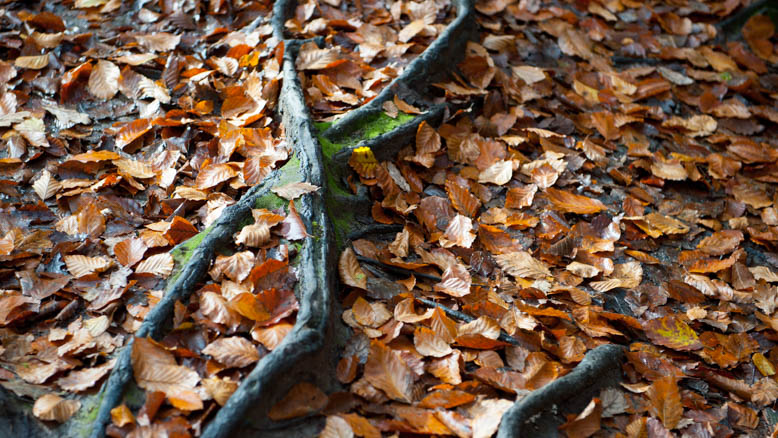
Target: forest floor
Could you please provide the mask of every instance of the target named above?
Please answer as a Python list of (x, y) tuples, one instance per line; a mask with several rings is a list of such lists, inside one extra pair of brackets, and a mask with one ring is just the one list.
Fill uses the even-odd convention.
[(37, 2), (0, 0), (0, 431), (29, 436), (155, 437), (300, 436), (340, 437), (435, 436), (701, 437), (776, 436), (778, 389), (778, 77), (774, 9), (749, 7), (748, 1), (374, 0), (357, 1), (89, 0)]

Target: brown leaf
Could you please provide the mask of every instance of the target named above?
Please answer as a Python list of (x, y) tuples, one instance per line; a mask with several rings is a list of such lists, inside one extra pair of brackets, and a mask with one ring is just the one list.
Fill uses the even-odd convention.
[(211, 356), (222, 364), (229, 368), (241, 368), (249, 365), (259, 360), (260, 356), (256, 346), (244, 338), (236, 336), (230, 337), (220, 338), (211, 343), (202, 350), (202, 352)]
[(434, 331), (428, 328), (421, 326), (417, 326), (414, 332), (414, 345), (417, 351), (424, 356), (438, 357), (445, 357), (453, 351), (449, 344)]
[(289, 206), (289, 211), (287, 216), (282, 223), (281, 235), (288, 240), (301, 240), (311, 236), (307, 232), (305, 225), (298, 213), (294, 205), (294, 201), (290, 201)]
[(277, 403), (269, 410), (268, 417), (274, 421), (280, 421), (312, 414), (321, 410), (328, 405), (328, 396), (316, 386), (307, 382), (302, 382), (297, 384)]
[(132, 366), (135, 382), (142, 388), (148, 391), (162, 391), (168, 396), (173, 396), (185, 390), (192, 390), (200, 380), (199, 374), (188, 367), (177, 365), (175, 359), (171, 353), (146, 338), (135, 338), (132, 350)]
[(42, 420), (51, 421), (62, 423), (71, 418), (81, 407), (81, 403), (77, 400), (70, 400), (64, 399), (54, 394), (44, 394), (36, 400), (32, 410), (34, 416)]
[(115, 362), (115, 358), (103, 364), (96, 367), (94, 367), (71, 372), (66, 376), (59, 379), (56, 382), (59, 387), (67, 391), (76, 392), (80, 392), (90, 388), (93, 386), (112, 369)]
[(224, 406), (224, 405), (232, 394), (238, 389), (238, 382), (227, 379), (223, 379), (216, 377), (212, 377), (203, 380), (202, 382), (207, 391), (220, 406)]
[(275, 193), (280, 197), (289, 200), (293, 200), (305, 194), (318, 191), (319, 187), (306, 182), (294, 182), (278, 187), (271, 188), (271, 191)]
[(317, 438), (354, 438), (354, 433), (351, 427), (347, 421), (340, 417), (335, 415), (331, 415), (326, 418), (325, 426)]
[(127, 404), (122, 403), (121, 405), (114, 408), (110, 410), (113, 425), (120, 428), (126, 425), (135, 423), (135, 418), (130, 410), (126, 405)]
[(135, 269), (135, 273), (146, 273), (158, 276), (166, 279), (172, 272), (174, 267), (174, 261), (173, 256), (168, 252), (156, 254), (139, 263)]
[(444, 234), (439, 240), (442, 247), (447, 248), (454, 246), (459, 246), (463, 248), (470, 248), (476, 236), (472, 231), (473, 226), (472, 221), (469, 217), (457, 214), (449, 223)]
[(360, 265), (353, 250), (349, 247), (344, 250), (341, 254), (338, 265), (341, 281), (349, 286), (365, 289), (367, 288), (367, 277)]
[(145, 253), (148, 248), (142, 239), (136, 238), (131, 238), (118, 242), (114, 247), (114, 253), (118, 261), (124, 266), (131, 267), (141, 260), (142, 260)]
[(227, 163), (216, 163), (207, 165), (205, 168), (201, 168), (197, 176), (195, 183), (197, 188), (202, 189), (209, 189), (233, 178), (238, 175), (238, 171), (231, 165)]
[(233, 310), (222, 296), (213, 292), (207, 291), (200, 296), (200, 312), (207, 318), (213, 322), (218, 324), (222, 324), (229, 327), (236, 327), (241, 323), (240, 314)]
[(15, 59), (14, 64), (16, 67), (34, 70), (40, 70), (48, 66), (49, 62), (49, 54), (44, 54), (42, 55), (20, 56)]
[(103, 257), (91, 257), (80, 255), (69, 255), (63, 257), (69, 272), (75, 277), (81, 277), (92, 274), (102, 272), (111, 267), (113, 263), (110, 259)]
[(109, 61), (105, 60), (99, 60), (91, 72), (88, 83), (88, 89), (91, 94), (101, 99), (111, 99), (118, 91), (119, 80), (120, 74), (120, 70), (116, 65)]
[(676, 378), (672, 376), (667, 376), (655, 380), (647, 392), (648, 397), (651, 403), (650, 408), (653, 415), (659, 418), (667, 429), (672, 429), (676, 427), (680, 421), (683, 413), (683, 407), (681, 404), (681, 398), (678, 386), (676, 382)]
[(500, 268), (510, 275), (521, 278), (529, 278), (540, 279), (551, 275), (547, 265), (539, 260), (534, 259), (530, 253), (525, 251), (520, 251), (497, 255), (494, 257)]
[(602, 404), (598, 398), (594, 398), (581, 413), (576, 416), (563, 425), (558, 428), (564, 432), (568, 438), (587, 438), (593, 435), (601, 429), (600, 422), (603, 408)]
[(59, 191), (61, 184), (57, 181), (56, 181), (48, 170), (43, 170), (40, 177), (33, 183), (33, 188), (36, 194), (44, 201), (54, 195)]
[(411, 403), (413, 400), (413, 374), (407, 363), (401, 358), (400, 354), (378, 341), (372, 340), (367, 361), (365, 365), (364, 376), (371, 385), (381, 390), (390, 398), (400, 402)]
[(255, 262), (255, 255), (250, 251), (242, 251), (229, 256), (225, 256), (219, 255), (214, 262), (213, 266), (209, 272), (214, 281), (219, 281), (224, 276), (236, 282), (241, 282), (246, 279), (254, 266)]
[(302, 45), (296, 60), (296, 66), (297, 70), (318, 70), (326, 68), (330, 64), (338, 60), (339, 56), (336, 50), (326, 48), (324, 49), (319, 49), (313, 41)]
[(670, 348), (681, 351), (697, 350), (703, 347), (702, 343), (699, 340), (697, 333), (682, 320), (678, 317), (673, 315), (670, 315), (659, 318), (657, 318), (646, 321), (643, 325), (646, 335), (655, 343)]
[[(142, 136), (151, 129), (152, 126), (150, 120), (145, 118), (135, 120), (122, 126), (117, 133), (115, 143), (116, 147), (122, 149), (134, 141)], [(117, 154), (116, 159), (120, 158)]]
[(718, 256), (726, 254), (734, 250), (742, 241), (744, 237), (742, 231), (738, 230), (722, 230), (716, 232), (700, 241), (697, 247), (706, 254), (711, 255)]
[(361, 325), (373, 328), (377, 328), (384, 324), (391, 319), (392, 315), (387, 309), (385, 305), (379, 302), (370, 303), (360, 296), (354, 303), (352, 310), (354, 318)]
[(441, 139), (439, 134), (423, 120), (419, 125), (417, 129), (415, 145), (416, 145), (416, 154), (413, 156), (408, 158), (409, 161), (415, 162), (429, 169), (434, 163), (436, 153), (440, 150), (441, 144)]
[(271, 351), (278, 347), (285, 338), (292, 330), (294, 326), (291, 323), (281, 322), (267, 327), (255, 326), (251, 331), (251, 335), (254, 340), (262, 344), (267, 349)]

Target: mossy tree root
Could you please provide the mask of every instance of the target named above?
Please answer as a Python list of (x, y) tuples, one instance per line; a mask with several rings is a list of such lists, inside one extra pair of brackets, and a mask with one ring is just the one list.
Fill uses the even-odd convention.
[(477, 27), (473, 0), (455, 0), (457, 11), (457, 16), (424, 52), (415, 59), (371, 101), (360, 107), (349, 112), (327, 129), (322, 135), (330, 141), (336, 143), (340, 143), (347, 137), (353, 134), (358, 128), (383, 111), (382, 107), (385, 102), (390, 100), (397, 94), (406, 94), (410, 91), (422, 94), (433, 80), (441, 78), (451, 70), (452, 61), (460, 59), (464, 53), (467, 41), (475, 39), (477, 35)]
[[(304, 98), (295, 67), (295, 62), (299, 41), (284, 40), (283, 83), (280, 95), (279, 108), (287, 138), (298, 155), (303, 180), (320, 187), (319, 191), (303, 196), (298, 210), (308, 230), (315, 235), (305, 239), (300, 255), (297, 291), (300, 307), (294, 328), (278, 347), (260, 361), (209, 423), (203, 433), (204, 438), (229, 437), (237, 427), (247, 422), (246, 413), (250, 411), (265, 414), (275, 399), (294, 384), (311, 377), (311, 365), (320, 370), (317, 381), (325, 378), (328, 362), (334, 362), (334, 354), (325, 354), (321, 360), (311, 360), (324, 350), (325, 342), (334, 342), (326, 336), (333, 331), (331, 316), (332, 296), (336, 283), (336, 251), (331, 223), (327, 213), (325, 198), (329, 194), (322, 153)], [(274, 24), (283, 23), (293, 1), (276, 2), (274, 9)], [(283, 36), (283, 28), (275, 27), (276, 34)], [(335, 352), (334, 345), (329, 345), (328, 352)]]
[[(285, 43), (284, 76), (279, 107), (288, 138), (300, 163), (295, 163), (304, 181), (322, 187), (319, 191), (303, 196), (298, 205), (298, 211), (312, 237), (307, 238), (300, 253), (299, 276), (297, 291), (300, 307), (295, 326), (280, 346), (261, 360), (204, 430), (203, 436), (211, 438), (228, 436), (248, 420), (245, 414), (250, 410), (268, 412), (271, 400), (276, 399), (307, 373), (313, 380), (321, 380), (321, 375), (310, 374), (310, 358), (332, 359), (338, 345), (325, 345), (327, 335), (335, 330), (331, 317), (332, 293), (335, 289), (336, 255), (331, 222), (327, 212), (328, 181), (325, 175), (324, 162), (313, 124), (307, 110), (295, 66), (295, 58), (300, 45), (309, 40), (286, 40), (283, 34), (284, 23), (296, 4), (294, 0), (276, 1), (271, 21), (275, 36)], [(231, 244), (234, 233), (251, 217), (251, 210), (261, 198), (271, 195), (268, 190), (283, 181), (285, 173), (283, 169), (273, 173), (258, 186), (253, 188), (236, 204), (228, 208), (213, 225), (201, 233), (202, 240), (196, 245), (186, 242), (173, 250), (186, 253), (185, 263), (171, 279), (162, 300), (151, 310), (135, 336), (158, 338), (168, 332), (175, 301), (186, 301), (207, 272), (217, 250)], [(458, 16), (439, 38), (376, 98), (364, 107), (354, 111), (330, 133), (353, 133), (355, 125), (379, 114), (381, 105), (402, 89), (424, 90), (437, 71), (446, 71), (445, 65), (463, 52), (464, 44), (476, 33), (472, 0), (457, 0)], [(131, 354), (132, 344), (131, 340), (119, 354), (117, 362), (101, 392), (101, 400), (91, 437), (101, 437), (111, 420), (110, 411), (120, 403), (132, 376)], [(383, 159), (389, 159), (398, 150), (385, 147), (390, 144), (404, 144), (411, 140), (422, 120), (434, 124), (443, 118), (446, 106), (440, 105), (389, 132), (367, 140), (362, 144), (376, 149)]]
[(624, 346), (612, 344), (605, 344), (590, 350), (572, 372), (550, 383), (520, 399), (503, 415), (497, 437), (502, 438), (545, 436), (553, 436), (559, 433), (557, 428), (563, 421), (559, 414), (580, 411), (602, 389), (617, 384), (622, 379), (621, 362), (624, 352)]
[[(168, 284), (164, 296), (156, 306), (150, 310), (137, 332), (135, 337), (150, 337), (158, 339), (165, 333), (172, 318), (175, 301), (186, 301), (194, 290), (196, 285), (205, 276), (217, 250), (227, 246), (233, 241), (233, 235), (247, 219), (251, 217), (251, 210), (258, 199), (267, 195), (279, 177), (279, 172), (274, 172), (259, 185), (252, 188), (235, 204), (226, 208), (220, 217), (207, 229), (202, 232), (203, 236), (199, 244), (191, 248), (187, 247), (186, 241), (172, 251), (188, 252), (184, 265), (179, 268)], [(126, 387), (132, 377), (131, 353), (133, 343), (132, 339), (120, 352), (116, 363), (102, 389), (102, 399), (91, 437), (96, 438), (104, 436), (104, 429), (111, 420), (110, 411), (120, 403)]]

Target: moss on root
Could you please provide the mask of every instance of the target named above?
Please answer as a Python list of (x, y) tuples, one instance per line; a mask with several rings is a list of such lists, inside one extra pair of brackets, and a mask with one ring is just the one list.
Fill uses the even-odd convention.
[(329, 141), (323, 134), (334, 122), (326, 122), (316, 123), (316, 126), (319, 131), (319, 141), (322, 147), (323, 154), (326, 158), (330, 158), (342, 148), (355, 146), (363, 141), (371, 139), (391, 131), (396, 128), (414, 119), (415, 115), (399, 112), (396, 118), (392, 118), (384, 113), (379, 113), (360, 123), (343, 141), (336, 143)]

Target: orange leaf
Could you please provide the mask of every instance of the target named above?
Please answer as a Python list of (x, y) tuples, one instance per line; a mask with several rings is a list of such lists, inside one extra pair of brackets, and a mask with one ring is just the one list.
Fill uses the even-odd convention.
[[(149, 119), (138, 119), (124, 125), (117, 133), (115, 143), (116, 147), (122, 149), (143, 135), (151, 129), (152, 125)], [(117, 158), (119, 158), (117, 154)]]
[(652, 414), (661, 420), (664, 426), (668, 429), (672, 429), (676, 427), (680, 421), (683, 413), (683, 407), (681, 404), (681, 398), (675, 377), (671, 376), (667, 376), (655, 380), (647, 392), (648, 397), (651, 403), (650, 408)]
[(130, 267), (142, 260), (147, 249), (148, 249), (143, 240), (138, 238), (131, 238), (118, 242), (114, 247), (114, 253), (117, 259), (122, 265)]
[(135, 419), (132, 413), (128, 407), (124, 403), (110, 410), (113, 425), (114, 424), (117, 427), (122, 427), (128, 424), (135, 424)]
[(555, 209), (564, 213), (589, 214), (597, 213), (607, 208), (599, 200), (593, 199), (588, 197), (549, 187), (545, 193), (546, 197), (553, 205)]

